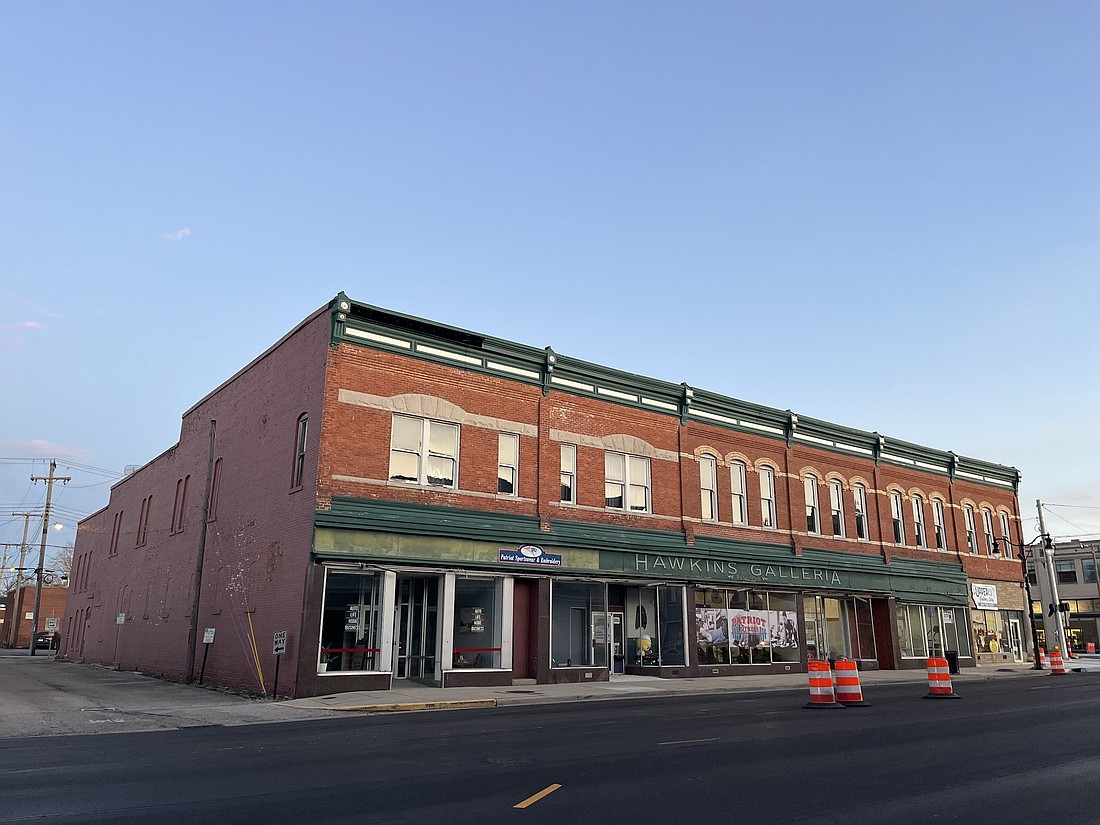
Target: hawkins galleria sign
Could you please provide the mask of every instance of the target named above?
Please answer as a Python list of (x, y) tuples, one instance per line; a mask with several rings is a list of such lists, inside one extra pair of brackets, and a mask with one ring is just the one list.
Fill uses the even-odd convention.
[(633, 572), (665, 575), (680, 573), (703, 579), (719, 581), (725, 580), (743, 583), (781, 584), (789, 586), (805, 585), (844, 586), (844, 582), (838, 572), (826, 568), (795, 565), (724, 561), (712, 559), (642, 554), (635, 553)]

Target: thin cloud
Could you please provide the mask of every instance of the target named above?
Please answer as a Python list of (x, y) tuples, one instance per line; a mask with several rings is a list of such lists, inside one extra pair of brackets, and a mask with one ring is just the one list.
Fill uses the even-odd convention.
[(26, 349), (28, 340), (24, 332), (45, 329), (39, 322), (27, 320), (10, 324), (0, 325), (0, 348), (12, 351), (21, 351)]
[(0, 439), (0, 451), (6, 454), (26, 455), (33, 457), (58, 458), (72, 460), (80, 459), (87, 456), (86, 448), (62, 445), (42, 439), (16, 440), (6, 440)]
[(165, 239), (173, 241), (179, 241), (185, 238), (191, 234), (191, 229), (188, 227), (184, 227), (174, 232), (166, 233), (162, 236)]

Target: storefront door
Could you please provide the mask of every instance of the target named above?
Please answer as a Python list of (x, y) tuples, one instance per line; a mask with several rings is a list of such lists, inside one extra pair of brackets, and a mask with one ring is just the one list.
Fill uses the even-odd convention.
[(611, 625), (612, 659), (612, 673), (625, 673), (625, 651), (624, 614), (620, 612), (609, 613)]
[(435, 577), (411, 577), (399, 576), (397, 580), (394, 643), (395, 677), (418, 681), (431, 682), (435, 679), (439, 578)]
[(1009, 618), (1007, 622), (1007, 630), (1014, 663), (1024, 661), (1021, 623), (1017, 618)]

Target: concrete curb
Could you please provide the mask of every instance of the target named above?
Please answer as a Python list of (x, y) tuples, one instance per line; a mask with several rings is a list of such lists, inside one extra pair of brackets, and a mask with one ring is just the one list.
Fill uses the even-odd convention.
[(401, 712), (479, 708), (489, 708), (497, 706), (497, 701), (492, 699), (484, 700), (464, 700), (377, 704), (349, 706), (312, 706), (317, 709), (346, 712)]

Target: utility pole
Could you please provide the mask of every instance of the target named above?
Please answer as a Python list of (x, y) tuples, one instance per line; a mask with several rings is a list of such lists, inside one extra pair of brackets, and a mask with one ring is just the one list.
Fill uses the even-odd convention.
[[(1057, 585), (1057, 574), (1055, 568), (1055, 556), (1053, 542), (1049, 542), (1049, 547), (1044, 547), (1043, 552), (1044, 571), (1046, 575), (1047, 591), (1050, 601), (1047, 607), (1047, 611), (1044, 615), (1044, 624), (1048, 635), (1064, 656), (1068, 657), (1069, 653)], [(1044, 513), (1041, 500), (1037, 499), (1036, 503), (1038, 514), (1040, 533), (1044, 538), (1042, 545), (1047, 545), (1045, 538), (1049, 535), (1046, 530)]]
[(45, 481), (47, 485), (47, 491), (43, 519), (39, 558), (36, 573), (36, 586), (31, 638), (29, 650), (29, 655), (35, 656), (35, 638), (38, 632), (40, 607), (44, 568), (46, 547), (49, 525), (49, 520), (53, 485), (56, 480), (66, 484), (72, 477), (58, 477), (54, 475), (56, 468), (56, 461), (51, 459), (49, 477), (35, 476), (31, 477), (32, 482)]
[(0, 564), (0, 595), (7, 594), (7, 588), (4, 583), (8, 572), (8, 562), (9, 548), (21, 546), (17, 543), (0, 543), (3, 548), (3, 560)]
[(16, 578), (17, 586), (21, 586), (24, 579), (24, 575), (23, 571), (25, 564), (25, 559), (27, 548), (27, 540), (29, 529), (29, 520), (33, 517), (39, 517), (40, 514), (34, 513), (20, 512), (22, 513), (12, 513), (12, 517), (23, 517), (25, 522), (22, 540), (20, 545), (19, 572)]
[(26, 580), (25, 565), (25, 558), (27, 550), (27, 541), (29, 530), (29, 520), (33, 517), (38, 517), (39, 513), (20, 512), (22, 513), (12, 513), (12, 517), (24, 517), (24, 530), (20, 545), (19, 562), (14, 583), (16, 597), (14, 604), (9, 605), (9, 609), (14, 615), (9, 616), (6, 628), (6, 636), (5, 643), (13, 647), (17, 645), (18, 628), (22, 621), (23, 611), (23, 589)]

